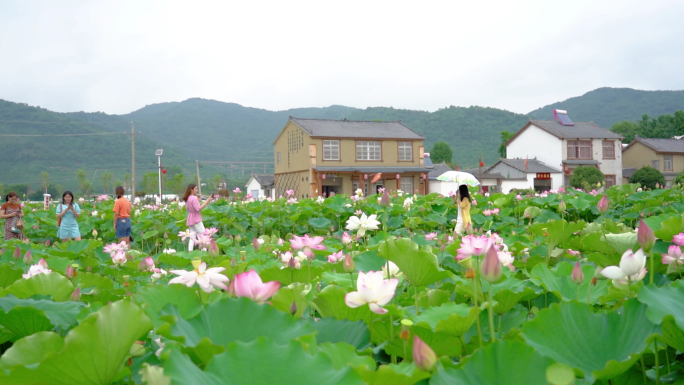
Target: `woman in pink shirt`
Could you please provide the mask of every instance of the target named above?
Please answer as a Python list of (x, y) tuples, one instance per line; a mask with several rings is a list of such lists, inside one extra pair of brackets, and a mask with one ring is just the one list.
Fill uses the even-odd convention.
[[(185, 207), (188, 214), (186, 224), (191, 234), (195, 237), (199, 234), (203, 234), (205, 230), (200, 212), (203, 209), (215, 198), (213, 192), (211, 195), (201, 206), (197, 195), (199, 190), (197, 184), (189, 184), (184, 195), (183, 199), (186, 203)], [(189, 241), (188, 251), (192, 251), (194, 247), (194, 242), (192, 238)]]

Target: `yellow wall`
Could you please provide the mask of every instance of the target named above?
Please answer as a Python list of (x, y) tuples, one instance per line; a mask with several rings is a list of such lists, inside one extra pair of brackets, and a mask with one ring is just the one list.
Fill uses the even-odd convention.
[(671, 155), (669, 154), (661, 154), (637, 141), (628, 150), (623, 152), (623, 167), (627, 167), (639, 169), (645, 166), (652, 166), (652, 160), (659, 160), (659, 171), (664, 172), (670, 172), (679, 173), (684, 171), (684, 155), (680, 154), (672, 154), (673, 170), (664, 170), (664, 155)]
[[(419, 167), (419, 148), (423, 145), (423, 141), (412, 141), (413, 144), (412, 149), (413, 154), (412, 161), (398, 161), (398, 141), (394, 140), (387, 140), (381, 141), (382, 151), (381, 155), (382, 161), (356, 161), (356, 139), (340, 139), (340, 161), (323, 160), (323, 139), (311, 139), (312, 143), (316, 143), (317, 152), (316, 155), (317, 165), (329, 167), (332, 166), (349, 166), (358, 165), (371, 167), (375, 165), (392, 166), (404, 166)], [(336, 140), (333, 137), (325, 140)]]
[[(274, 153), (275, 173), (278, 174), (296, 171), (309, 170), (309, 155), (308, 157), (309, 145), (313, 142), (306, 132), (290, 121), (276, 140), (274, 146)], [(280, 151), (281, 157), (281, 163), (277, 164), (277, 156)]]

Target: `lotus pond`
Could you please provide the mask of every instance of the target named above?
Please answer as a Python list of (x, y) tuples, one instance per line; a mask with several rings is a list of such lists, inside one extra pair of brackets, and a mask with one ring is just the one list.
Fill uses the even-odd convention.
[(26, 204), (25, 233), (31, 242), (5, 241), (0, 247), (0, 384), (419, 384), (629, 384), (684, 383), (684, 286), (681, 279), (684, 262), (679, 245), (684, 245), (684, 192), (679, 188), (638, 191), (636, 185), (615, 186), (600, 195), (571, 190), (538, 195), (475, 195), (472, 210), (473, 234), (462, 237), (453, 234), (456, 209), (450, 197), (395, 195), (383, 202), (380, 196), (359, 197), (337, 196), (314, 200), (218, 200), (202, 212), (207, 232), (198, 239), (199, 248), (188, 253), (184, 208), (176, 203), (163, 206), (135, 205), (131, 248), (116, 245), (111, 225), (113, 201), (82, 202), (79, 223), (83, 241), (55, 242), (57, 224), (53, 211)]

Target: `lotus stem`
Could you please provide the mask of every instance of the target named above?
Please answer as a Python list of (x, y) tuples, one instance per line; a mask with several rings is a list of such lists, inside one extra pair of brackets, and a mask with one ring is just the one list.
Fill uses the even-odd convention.
[(489, 300), (488, 307), (488, 314), (490, 333), (491, 338), (490, 342), (494, 342), (496, 340), (495, 335), (494, 323), (493, 310), (493, 306), (492, 285), (493, 284), (489, 283), (488, 298), (489, 296), (488, 302)]
[[(650, 286), (654, 284), (654, 277), (655, 273), (654, 264), (654, 257), (652, 249), (649, 251), (650, 261), (649, 281)], [(677, 261), (674, 262), (677, 263)]]
[(417, 294), (417, 287), (418, 286), (414, 285), (414, 291), (415, 307), (416, 315), (419, 315), (419, 308)]
[(465, 355), (468, 355), (469, 354), (467, 348), (466, 344), (463, 338), (463, 336), (460, 336), (459, 338), (463, 346), (464, 352), (465, 350)]
[(642, 356), (640, 359), (640, 362), (642, 370), (643, 381), (644, 385), (647, 385), (647, 380), (645, 364), (644, 362), (643, 355)]
[(657, 338), (653, 340), (654, 348), (655, 365), (656, 379), (656, 385), (660, 385), (660, 380), (659, 361), (657, 343)]
[(577, 286), (577, 301), (580, 302), (580, 286), (579, 284), (575, 285)]
[(587, 304), (590, 305), (591, 305), (591, 299), (590, 301), (591, 295), (591, 289), (592, 285), (591, 282), (590, 282), (587, 289)]
[(350, 273), (351, 287), (353, 291), (354, 288), (354, 284), (353, 273)]
[(668, 374), (672, 373), (671, 372), (669, 358), (669, 356), (667, 352), (667, 344), (665, 344), (666, 360), (666, 362)]
[(373, 326), (373, 313), (371, 310), (370, 317), (370, 322), (369, 326), (370, 336), (370, 343), (372, 347)]
[[(474, 269), (473, 286), (473, 303), (474, 307), (478, 308), (477, 301), (476, 283), (477, 275), (477, 269)], [(483, 347), (482, 334), (479, 316), (479, 313), (476, 319), (477, 328), (478, 332), (478, 335), (480, 347)], [(476, 257), (475, 265), (473, 266), (478, 266), (477, 259)]]

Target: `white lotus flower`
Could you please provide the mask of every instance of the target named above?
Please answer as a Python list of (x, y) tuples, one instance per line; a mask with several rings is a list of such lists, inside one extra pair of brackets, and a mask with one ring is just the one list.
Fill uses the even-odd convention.
[(357, 235), (361, 237), (363, 236), (367, 230), (377, 230), (380, 222), (376, 220), (377, 216), (375, 214), (368, 216), (364, 213), (360, 217), (354, 216), (350, 217), (346, 222), (347, 224), (346, 229), (351, 230), (358, 230)]
[(163, 252), (165, 254), (175, 254), (176, 252), (176, 250), (174, 249), (164, 249)]
[(94, 211), (90, 214), (94, 217), (96, 217), (98, 215), (98, 211)]
[(362, 306), (367, 303), (371, 311), (377, 314), (384, 314), (389, 311), (381, 307), (390, 302), (394, 295), (398, 283), (398, 279), (383, 279), (383, 272), (379, 271), (370, 271), (367, 273), (359, 272), (357, 280), (357, 291), (351, 292), (345, 295), (345, 301), (346, 305), (352, 308), (356, 308)]
[(404, 209), (408, 210), (413, 203), (413, 198), (409, 197), (405, 199), (403, 205)]
[(394, 262), (390, 261), (388, 261), (389, 267), (389, 274), (388, 276), (387, 268), (387, 264), (383, 264), (382, 269), (383, 277), (387, 279), (392, 278), (396, 278), (404, 274), (399, 270), (399, 268)]
[(169, 281), (169, 284), (184, 284), (188, 287), (192, 287), (197, 282), (201, 289), (208, 293), (212, 292), (212, 286), (225, 290), (229, 289), (224, 282), (228, 282), (229, 278), (226, 276), (219, 273), (226, 269), (222, 267), (217, 267), (206, 269), (206, 263), (198, 260), (193, 260), (192, 263), (195, 269), (191, 271), (181, 270), (171, 270), (170, 272), (179, 276)]
[(513, 266), (514, 258), (509, 251), (505, 250), (501, 250), (503, 251), (498, 251), (497, 254), (499, 260), (502, 265), (507, 267), (511, 271), (515, 271), (515, 267)]
[(646, 256), (643, 251), (643, 249), (640, 249), (635, 253), (630, 249), (623, 254), (620, 261), (619, 266), (609, 266), (601, 270), (601, 274), (607, 278), (612, 279), (614, 283), (627, 284), (631, 282), (637, 282), (643, 279), (647, 271), (645, 267), (646, 261)]

